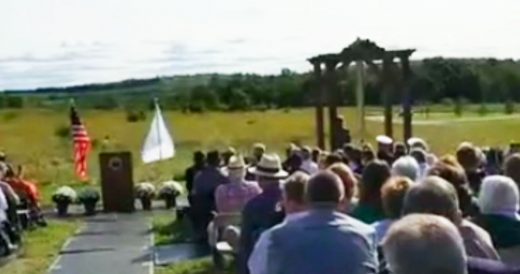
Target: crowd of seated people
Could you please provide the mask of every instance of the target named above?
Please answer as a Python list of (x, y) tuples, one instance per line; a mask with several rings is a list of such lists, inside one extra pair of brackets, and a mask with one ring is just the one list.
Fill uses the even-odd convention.
[(348, 144), (341, 149), (330, 152), (292, 144), (287, 148), (285, 162), (276, 153), (269, 153), (265, 144), (255, 144), (252, 158), (245, 158), (232, 149), (226, 150), (227, 156), (214, 151), (207, 153), (206, 161), (202, 152), (195, 153), (195, 165), (186, 171), (192, 175), (191, 204), (194, 212), (196, 230), (203, 237), (212, 218), (219, 214), (241, 214), (240, 223), (232, 226), (238, 240), (236, 246), (236, 266), (239, 274), (362, 273), (424, 274), (457, 273), (520, 273), (520, 154), (514, 150), (482, 149), (465, 141), (450, 155), (437, 156), (431, 151), (427, 142), (419, 138), (412, 138), (405, 143), (395, 142), (389, 137), (379, 135), (377, 151), (369, 144), (356, 145)]
[(44, 227), (46, 224), (39, 206), (39, 195), (38, 190), (35, 184), (22, 178), (22, 169), (20, 166), (16, 175), (10, 164), (8, 164), (5, 154), (0, 152), (0, 257), (9, 255), (16, 251), (19, 247), (22, 239), (21, 234), (23, 229), (27, 228), (28, 223), (33, 222)]

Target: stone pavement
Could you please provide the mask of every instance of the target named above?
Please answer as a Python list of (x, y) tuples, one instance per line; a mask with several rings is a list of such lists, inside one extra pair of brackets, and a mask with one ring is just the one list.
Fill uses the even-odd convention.
[(64, 246), (59, 256), (49, 270), (50, 274), (112, 274), (116, 273), (135, 274), (146, 274), (153, 273), (153, 234), (151, 230), (151, 215), (143, 212), (139, 212), (132, 214), (102, 214), (86, 219), (86, 226), (69, 240)]

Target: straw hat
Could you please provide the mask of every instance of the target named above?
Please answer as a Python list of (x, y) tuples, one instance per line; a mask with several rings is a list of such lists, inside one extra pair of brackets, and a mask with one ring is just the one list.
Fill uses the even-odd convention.
[(236, 149), (232, 147), (228, 147), (223, 153), (225, 155), (235, 155), (236, 153)]
[(288, 176), (288, 173), (282, 169), (281, 160), (277, 154), (264, 154), (259, 162), (256, 166), (249, 169), (249, 172), (259, 176), (271, 178), (284, 178)]
[(227, 167), (228, 170), (234, 170), (241, 169), (245, 168), (245, 164), (244, 159), (240, 156), (232, 156), (230, 159), (228, 164)]
[(381, 144), (385, 145), (389, 145), (393, 143), (393, 139), (385, 135), (380, 135), (376, 137), (376, 141)]
[(266, 149), (266, 145), (262, 143), (256, 143), (253, 145), (253, 149), (256, 150), (260, 150), (265, 151)]

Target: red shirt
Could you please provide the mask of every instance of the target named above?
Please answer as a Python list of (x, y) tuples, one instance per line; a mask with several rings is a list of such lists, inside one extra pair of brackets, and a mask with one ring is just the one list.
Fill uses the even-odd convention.
[(6, 181), (14, 190), (20, 197), (28, 199), (32, 204), (38, 204), (40, 197), (38, 189), (35, 183), (25, 180), (17, 178), (11, 178), (6, 180)]

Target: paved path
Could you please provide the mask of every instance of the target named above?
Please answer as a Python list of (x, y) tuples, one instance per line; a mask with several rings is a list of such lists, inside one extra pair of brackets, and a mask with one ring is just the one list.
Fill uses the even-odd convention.
[(126, 274), (146, 274), (153, 273), (153, 262), (152, 258), (153, 244), (153, 235), (151, 232), (151, 221), (150, 216), (140, 212), (132, 214), (105, 214), (93, 217), (86, 220), (86, 226), (65, 244), (63, 249), (60, 255), (50, 269), (50, 274), (113, 274), (117, 273)]

